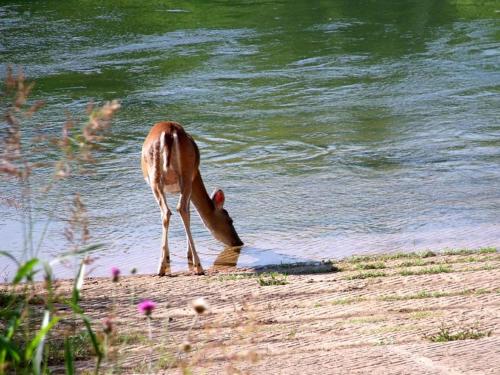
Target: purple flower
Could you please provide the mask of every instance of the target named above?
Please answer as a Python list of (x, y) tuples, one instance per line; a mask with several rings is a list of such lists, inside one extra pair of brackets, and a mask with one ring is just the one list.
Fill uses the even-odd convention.
[(145, 300), (140, 303), (139, 302), (138, 308), (139, 312), (143, 313), (144, 314), (148, 317), (150, 317), (152, 313), (156, 306), (156, 303), (150, 300)]
[(116, 267), (112, 267), (111, 270), (112, 280), (113, 282), (117, 282), (119, 280), (120, 270), (120, 269)]

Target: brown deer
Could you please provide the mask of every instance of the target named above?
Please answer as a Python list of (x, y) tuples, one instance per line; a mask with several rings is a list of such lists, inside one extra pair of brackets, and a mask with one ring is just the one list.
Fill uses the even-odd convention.
[(194, 204), (203, 222), (215, 238), (227, 245), (234, 247), (244, 245), (233, 226), (233, 221), (227, 211), (223, 207), (225, 199), (223, 191), (219, 189), (214, 191), (210, 198), (208, 194), (199, 171), (200, 156), (198, 148), (192, 137), (186, 133), (180, 124), (173, 122), (161, 122), (154, 125), (146, 138), (142, 148), (141, 165), (145, 180), (149, 184), (160, 207), (163, 227), (162, 240), (162, 253), (158, 271), (158, 275), (170, 274), (170, 259), (168, 243), (168, 230), (171, 212), (167, 204), (166, 193), (180, 193), (177, 209), (182, 219), (187, 239), (187, 254), (189, 268), (192, 272), (194, 263), (194, 270), (196, 274), (203, 274), (203, 269), (196, 251), (190, 228), (190, 201)]

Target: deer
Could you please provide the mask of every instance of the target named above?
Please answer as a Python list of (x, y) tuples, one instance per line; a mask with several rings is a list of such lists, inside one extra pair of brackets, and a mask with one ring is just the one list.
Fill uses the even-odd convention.
[(215, 239), (230, 247), (239, 247), (244, 246), (233, 225), (233, 220), (224, 208), (225, 196), (221, 189), (217, 189), (209, 196), (199, 171), (200, 159), (200, 153), (197, 145), (194, 140), (184, 129), (180, 124), (172, 121), (158, 122), (152, 127), (143, 144), (141, 156), (141, 166), (144, 178), (151, 190), (160, 208), (162, 223), (162, 234), (161, 255), (158, 270), (158, 276), (171, 275), (170, 254), (168, 243), (168, 229), (172, 213), (168, 206), (166, 194), (180, 194), (176, 208), (182, 219), (187, 241), (187, 254), (189, 270), (198, 275), (205, 274), (196, 250), (190, 228), (190, 202), (193, 203), (203, 222)]

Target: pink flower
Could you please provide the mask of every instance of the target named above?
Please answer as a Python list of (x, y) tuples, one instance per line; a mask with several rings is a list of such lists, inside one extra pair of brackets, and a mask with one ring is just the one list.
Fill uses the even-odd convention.
[(150, 317), (152, 313), (152, 312), (156, 307), (156, 303), (150, 300), (145, 300), (140, 303), (139, 302), (138, 308), (139, 312), (140, 312), (144, 314), (148, 317)]
[(112, 280), (113, 282), (117, 282), (119, 280), (120, 270), (120, 269), (116, 267), (112, 267), (111, 270)]
[(113, 323), (112, 319), (108, 317), (109, 318), (105, 318), (102, 322), (103, 326), (103, 330), (105, 334), (109, 335), (113, 330)]

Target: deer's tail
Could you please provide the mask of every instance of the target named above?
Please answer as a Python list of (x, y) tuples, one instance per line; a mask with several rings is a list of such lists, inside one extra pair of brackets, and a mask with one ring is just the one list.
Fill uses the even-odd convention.
[(174, 141), (174, 137), (176, 137), (176, 132), (163, 132), (160, 137), (159, 152), (159, 157), (161, 157), (163, 164), (162, 166), (164, 171), (166, 172), (170, 164), (172, 149), (172, 145)]
[(150, 158), (152, 159), (152, 169), (148, 174), (150, 179), (152, 178), (154, 185), (161, 187), (162, 185), (162, 174), (167, 172), (167, 170), (170, 164), (172, 146), (173, 142), (173, 133), (162, 132), (159, 140), (154, 145), (151, 150)]

